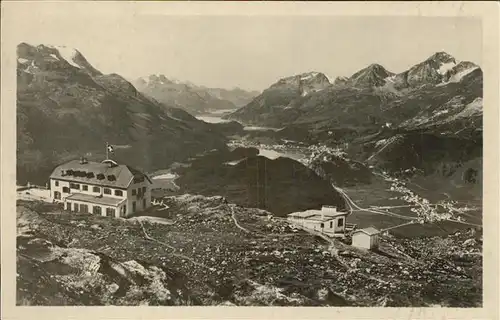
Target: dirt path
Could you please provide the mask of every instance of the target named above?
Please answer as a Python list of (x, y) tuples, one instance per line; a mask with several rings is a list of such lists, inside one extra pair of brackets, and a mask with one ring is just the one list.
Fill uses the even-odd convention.
[(241, 226), (238, 222), (235, 215), (234, 207), (232, 206), (230, 206), (231, 213), (231, 217), (234, 222), (235, 226), (246, 233), (251, 233), (251, 231)]
[(143, 221), (137, 220), (139, 223), (141, 227), (144, 234), (145, 238), (146, 239), (150, 241), (156, 242), (172, 250), (172, 251), (169, 253), (178, 257), (189, 261), (195, 265), (211, 270), (211, 268), (203, 264), (196, 261), (190, 257), (187, 256), (182, 254), (176, 253), (177, 250), (178, 249), (162, 241), (156, 239), (147, 234), (146, 230), (142, 222)]
[(411, 221), (409, 222), (408, 222), (394, 226), (390, 227), (380, 230), (380, 232), (382, 232), (395, 229), (401, 227), (408, 225), (411, 225), (417, 223), (412, 221)]
[(481, 227), (483, 226), (479, 224), (469, 223), (471, 222), (460, 221), (453, 219), (448, 219), (444, 221), (449, 221), (462, 224), (467, 225), (473, 226), (476, 227)]

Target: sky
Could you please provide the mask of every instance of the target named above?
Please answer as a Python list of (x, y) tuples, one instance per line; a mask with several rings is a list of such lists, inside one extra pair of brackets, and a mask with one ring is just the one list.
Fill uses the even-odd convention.
[(482, 51), (481, 21), (472, 18), (458, 17), (379, 17), (277, 16), (211, 16), (123, 15), (111, 15), (101, 16), (52, 13), (42, 14), (34, 12), (24, 25), (15, 32), (16, 41), (34, 44), (64, 45), (78, 49), (92, 65), (104, 73), (117, 73), (130, 80), (153, 74), (163, 74), (167, 77), (187, 81), (206, 86), (229, 88), (238, 87), (249, 90), (262, 90), (283, 77), (311, 71), (323, 72), (332, 80), (338, 76), (349, 76), (372, 63), (379, 63), (392, 72), (400, 72), (424, 60), (437, 51), (446, 51), (458, 60), (469, 60), (481, 65)]

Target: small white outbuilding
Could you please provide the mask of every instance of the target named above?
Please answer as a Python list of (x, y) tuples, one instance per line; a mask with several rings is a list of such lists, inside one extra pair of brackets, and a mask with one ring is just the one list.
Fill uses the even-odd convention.
[(379, 237), (380, 231), (372, 227), (367, 228), (355, 230), (352, 234), (352, 246), (367, 249), (374, 249), (378, 248), (379, 242)]
[(335, 237), (336, 236), (343, 237), (346, 229), (346, 218), (349, 212), (337, 211), (336, 207), (323, 205), (321, 210), (308, 210), (301, 212), (297, 212), (289, 214), (287, 220), (292, 224), (296, 226), (320, 232), (327, 235)]

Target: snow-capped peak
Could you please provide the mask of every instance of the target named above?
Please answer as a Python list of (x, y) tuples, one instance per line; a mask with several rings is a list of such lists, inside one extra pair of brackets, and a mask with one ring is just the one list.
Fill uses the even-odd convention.
[(440, 61), (438, 62), (445, 63), (455, 61), (455, 58), (446, 52), (442, 51), (441, 52), (437, 52), (435, 53), (427, 59), (429, 60)]

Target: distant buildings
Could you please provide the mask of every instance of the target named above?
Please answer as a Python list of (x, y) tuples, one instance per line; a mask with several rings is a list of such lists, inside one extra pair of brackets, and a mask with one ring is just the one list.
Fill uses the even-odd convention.
[(137, 212), (145, 210), (151, 206), (151, 180), (143, 173), (126, 165), (118, 164), (112, 160), (106, 160), (102, 162), (90, 162), (84, 158), (68, 162), (57, 167), (50, 176), (50, 196), (54, 202), (63, 203), (66, 210), (74, 212), (80, 212), (113, 217), (125, 217)]
[(379, 244), (379, 236), (380, 232), (376, 229), (372, 227), (367, 228), (355, 230), (352, 234), (352, 246), (367, 249), (377, 249)]
[(296, 226), (324, 233), (330, 236), (335, 236), (344, 237), (346, 229), (352, 228), (352, 225), (346, 225), (346, 219), (348, 212), (337, 211), (336, 207), (328, 206), (323, 206), (321, 210), (309, 210), (302, 212), (297, 212), (289, 214), (287, 220), (292, 224)]

